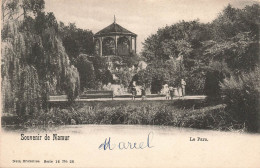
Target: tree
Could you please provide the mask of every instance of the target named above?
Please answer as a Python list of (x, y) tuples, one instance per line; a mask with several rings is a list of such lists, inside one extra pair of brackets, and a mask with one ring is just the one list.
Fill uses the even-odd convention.
[(109, 71), (108, 69), (104, 71), (104, 74), (102, 74), (102, 84), (108, 85), (106, 84), (111, 83), (113, 82), (113, 76), (111, 72), (110, 73), (110, 69)]
[(88, 30), (84, 30), (76, 27), (75, 23), (69, 23), (69, 25), (67, 26), (63, 25), (65, 24), (61, 22), (59, 24), (59, 35), (61, 36), (63, 44), (73, 64), (75, 64), (77, 57), (81, 54), (93, 55), (94, 50), (93, 35), (92, 31)]
[(145, 86), (147, 88), (151, 87), (151, 92), (154, 93), (158, 93), (162, 89), (162, 85), (167, 83), (169, 85), (173, 86), (177, 86), (178, 84), (178, 79), (180, 79), (180, 69), (178, 63), (176, 62), (171, 59), (165, 62), (163, 61), (159, 61), (155, 63), (150, 63), (152, 64), (148, 65), (146, 69), (141, 70), (133, 77), (132, 81), (136, 81), (137, 83), (137, 85)]
[[(153, 78), (156, 81), (167, 79), (169, 72), (167, 69), (161, 68), (166, 65), (164, 63), (170, 60), (176, 61), (176, 63), (180, 60), (179, 65), (179, 73), (181, 73), (181, 78), (185, 78), (187, 82), (186, 90), (190, 94), (204, 94), (203, 88), (208, 73), (210, 73), (218, 79), (217, 73), (212, 73), (212, 68), (211, 66), (215, 64), (225, 64), (229, 70), (237, 74), (254, 70), (259, 61), (259, 31), (260, 19), (259, 15), (260, 11), (260, 7), (257, 3), (251, 6), (247, 6), (243, 9), (237, 9), (229, 5), (221, 12), (217, 18), (210, 23), (206, 24), (202, 24), (197, 20), (188, 22), (182, 21), (173, 25), (158, 29), (157, 33), (150, 36), (145, 40), (142, 56), (145, 57), (150, 67), (153, 67), (155, 72)], [(179, 83), (180, 77), (176, 78), (175, 83)], [(226, 74), (221, 70), (216, 70), (222, 74)], [(162, 62), (161, 67), (159, 66), (158, 62)], [(156, 73), (162, 76), (155, 75)], [(177, 69), (173, 71), (178, 71)]]
[(126, 63), (127, 67), (130, 67), (131, 69), (131, 67), (136, 65), (138, 64), (141, 59), (142, 61), (142, 58), (138, 55), (135, 53), (131, 52), (129, 56), (119, 56), (122, 58), (122, 62), (125, 63)]
[(128, 88), (134, 75), (134, 72), (129, 70), (129, 68), (127, 67), (125, 68), (120, 68), (117, 72), (116, 70), (115, 75), (119, 78), (120, 82), (120, 84), (121, 84), (126, 88)]
[(17, 0), (10, 1), (6, 0), (3, 0), (2, 3), (1, 7), (2, 11), (2, 19), (4, 23), (6, 17), (8, 16), (7, 20), (8, 18), (9, 20), (11, 16), (12, 18), (14, 14), (17, 10), (19, 1)]
[(256, 65), (257, 65), (259, 60), (258, 56), (259, 48), (258, 43), (255, 39), (255, 38), (250, 35), (249, 32), (241, 32), (243, 33), (239, 33), (235, 36), (225, 41), (219, 42), (212, 42), (210, 47), (206, 48), (204, 54), (206, 55), (213, 60), (222, 62), (222, 61), (226, 62), (229, 68), (233, 71), (237, 73), (240, 73), (244, 71), (252, 71)]
[(41, 92), (40, 94), (41, 87), (39, 83), (39, 81), (37, 71), (33, 66), (28, 66), (25, 66), (21, 73), (21, 77), (20, 81), (18, 97), (17, 102), (16, 101), (17, 105), (16, 108), (18, 116), (22, 116), (20, 117), (26, 116), (30, 116), (35, 113), (37, 112), (37, 110), (41, 108), (41, 102), (40, 104), (41, 96)]
[(43, 0), (23, 0), (22, 3), (21, 7), (23, 8), (23, 14), (25, 18), (29, 12), (31, 12), (35, 15), (36, 15), (40, 12), (45, 8), (45, 1)]
[[(44, 1), (28, 0), (18, 1), (18, 5), (16, 0), (11, 0), (1, 5), (6, 10), (11, 10), (8, 15), (8, 21), (3, 21), (2, 31), (3, 33), (1, 56), (3, 64), (2, 69), (2, 90), (6, 90), (2, 96), (4, 103), (3, 110), (12, 113), (16, 113), (20, 116), (27, 116), (31, 117), (43, 108), (42, 106), (47, 104), (48, 95), (63, 94), (67, 94), (70, 101), (73, 101), (79, 93), (79, 78), (77, 69), (71, 65), (70, 60), (63, 46), (57, 31), (57, 22), (53, 13), (48, 13), (46, 14), (42, 11), (44, 7)], [(17, 21), (18, 16), (21, 12), (24, 16)], [(48, 110), (48, 108), (44, 108), (44, 110)]]
[(94, 68), (92, 62), (88, 60), (88, 56), (84, 54), (82, 54), (77, 58), (76, 65), (76, 66), (79, 72), (80, 80), (80, 88), (82, 92), (85, 89), (90, 89), (95, 88), (95, 83), (96, 85), (95, 79), (95, 75)]

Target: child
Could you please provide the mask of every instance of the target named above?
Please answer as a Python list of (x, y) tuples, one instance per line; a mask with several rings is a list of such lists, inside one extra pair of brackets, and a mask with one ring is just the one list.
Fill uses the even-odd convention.
[(168, 85), (165, 86), (166, 100), (169, 100), (170, 98), (170, 91)]

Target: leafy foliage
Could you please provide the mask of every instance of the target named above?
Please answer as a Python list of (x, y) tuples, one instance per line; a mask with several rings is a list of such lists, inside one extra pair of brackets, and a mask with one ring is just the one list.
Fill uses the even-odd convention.
[(131, 70), (128, 69), (130, 68), (125, 67), (127, 68), (121, 68), (117, 71), (114, 73), (119, 79), (120, 80), (119, 83), (121, 84), (126, 88), (128, 88), (130, 86), (132, 78), (133, 78), (134, 74), (135, 73)]
[[(19, 0), (21, 1), (13, 0), (2, 4), (2, 8), (5, 9), (5, 12), (9, 12), (8, 20), (3, 20), (2, 34), (2, 48), (1, 52), (2, 58), (2, 82), (1, 89), (6, 91), (2, 94), (3, 102), (3, 111), (7, 113), (17, 114), (21, 117), (30, 116), (37, 112), (45, 105), (50, 94), (58, 94), (67, 93), (71, 102), (78, 95), (79, 81), (78, 71), (75, 67), (71, 66), (70, 61), (67, 55), (60, 39), (58, 35), (57, 22), (53, 14), (49, 13), (46, 14), (42, 11), (44, 7), (44, 0)], [(20, 12), (22, 15), (18, 16)]]
[[(253, 71), (259, 61), (259, 28), (260, 8), (259, 4), (254, 4), (243, 9), (237, 9), (229, 5), (221, 12), (217, 18), (210, 23), (206, 24), (202, 24), (197, 20), (188, 22), (182, 21), (178, 23), (159, 29), (156, 34), (152, 35), (145, 40), (142, 52), (142, 56), (146, 58), (151, 67), (153, 67), (153, 71), (157, 72), (161, 77), (157, 80), (163, 80), (170, 84), (173, 78), (169, 73), (169, 69), (162, 70), (168, 60), (173, 60), (180, 63), (179, 69), (175, 69), (175, 82), (179, 83), (180, 78), (186, 79), (187, 86), (186, 87), (188, 94), (208, 94), (214, 97), (220, 94), (220, 89), (219, 85), (222, 79), (230, 73), (232, 72), (238, 75), (244, 72), (248, 72)], [(217, 88), (215, 93), (209, 93), (213, 88)], [(215, 82), (210, 81), (209, 76), (214, 77)], [(215, 65), (224, 65), (217, 69), (216, 70)], [(163, 76), (168, 76), (169, 78), (165, 80)], [(148, 71), (152, 71), (148, 67)], [(160, 66), (157, 65), (159, 61)], [(158, 77), (152, 77), (155, 79)]]
[(92, 62), (88, 60), (88, 56), (84, 54), (80, 54), (76, 61), (76, 66), (79, 72), (80, 78), (80, 83), (81, 91), (85, 90), (83, 89), (88, 89), (95, 88), (95, 79), (96, 79), (94, 67)]
[(76, 62), (77, 57), (81, 54), (93, 55), (94, 50), (93, 35), (92, 31), (88, 30), (84, 30), (76, 27), (75, 23), (71, 23), (67, 26), (62, 22), (60, 22), (59, 25), (59, 34), (61, 38), (67, 54), (69, 55), (69, 57), (73, 64), (77, 63)]
[(136, 101), (131, 103), (115, 102), (112, 104), (104, 102), (100, 103), (90, 104), (86, 103), (82, 105), (65, 108), (52, 108), (46, 113), (41, 112), (31, 120), (28, 123), (28, 125), (49, 125), (56, 124), (54, 125), (72, 124), (72, 120), (74, 120), (76, 124), (126, 124), (159, 125), (204, 129), (227, 130), (243, 130), (243, 124), (236, 121), (225, 111), (225, 105), (221, 104), (216, 106), (201, 107), (197, 109), (190, 108), (196, 106), (201, 106), (203, 102), (191, 102), (183, 100), (175, 103), (178, 104), (182, 104), (185, 106), (181, 108), (171, 105), (171, 103), (165, 101), (161, 102), (149, 101), (145, 102)]
[(223, 89), (223, 93), (225, 96), (225, 101), (227, 104), (227, 108), (234, 118), (241, 122), (246, 124), (246, 126), (250, 132), (251, 131), (256, 132), (258, 127), (259, 118), (259, 114), (260, 108), (259, 110), (260, 90), (260, 69), (256, 67), (256, 70), (252, 72), (248, 73), (244, 73), (242, 74), (238, 77), (232, 76), (229, 78), (225, 79), (221, 85), (222, 89)]

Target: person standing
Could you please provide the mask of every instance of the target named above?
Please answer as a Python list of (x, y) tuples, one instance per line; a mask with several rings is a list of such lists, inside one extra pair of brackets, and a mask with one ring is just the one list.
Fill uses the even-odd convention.
[(170, 98), (170, 91), (168, 85), (166, 84), (165, 88), (166, 100), (169, 100)]
[(174, 94), (174, 90), (172, 86), (170, 86), (169, 89), (171, 100), (173, 100)]
[(142, 100), (145, 100), (146, 96), (145, 87), (143, 85), (141, 89), (141, 94)]
[(185, 95), (185, 91), (186, 81), (185, 83), (184, 79), (181, 79), (181, 85), (182, 93), (182, 97), (186, 96)]
[(137, 93), (136, 86), (136, 81), (133, 81), (131, 90), (132, 96), (132, 100), (136, 100), (135, 99)]
[(136, 94), (136, 88), (133, 84), (132, 88), (131, 92), (132, 90), (132, 100), (135, 100)]

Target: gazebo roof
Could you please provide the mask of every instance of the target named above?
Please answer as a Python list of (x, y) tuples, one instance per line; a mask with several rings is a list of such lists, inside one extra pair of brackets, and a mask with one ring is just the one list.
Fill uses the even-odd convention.
[(124, 35), (135, 36), (135, 37), (138, 36), (134, 33), (133, 33), (130, 31), (124, 28), (115, 22), (105, 28), (101, 30), (94, 35), (94, 37), (104, 36), (111, 35)]

